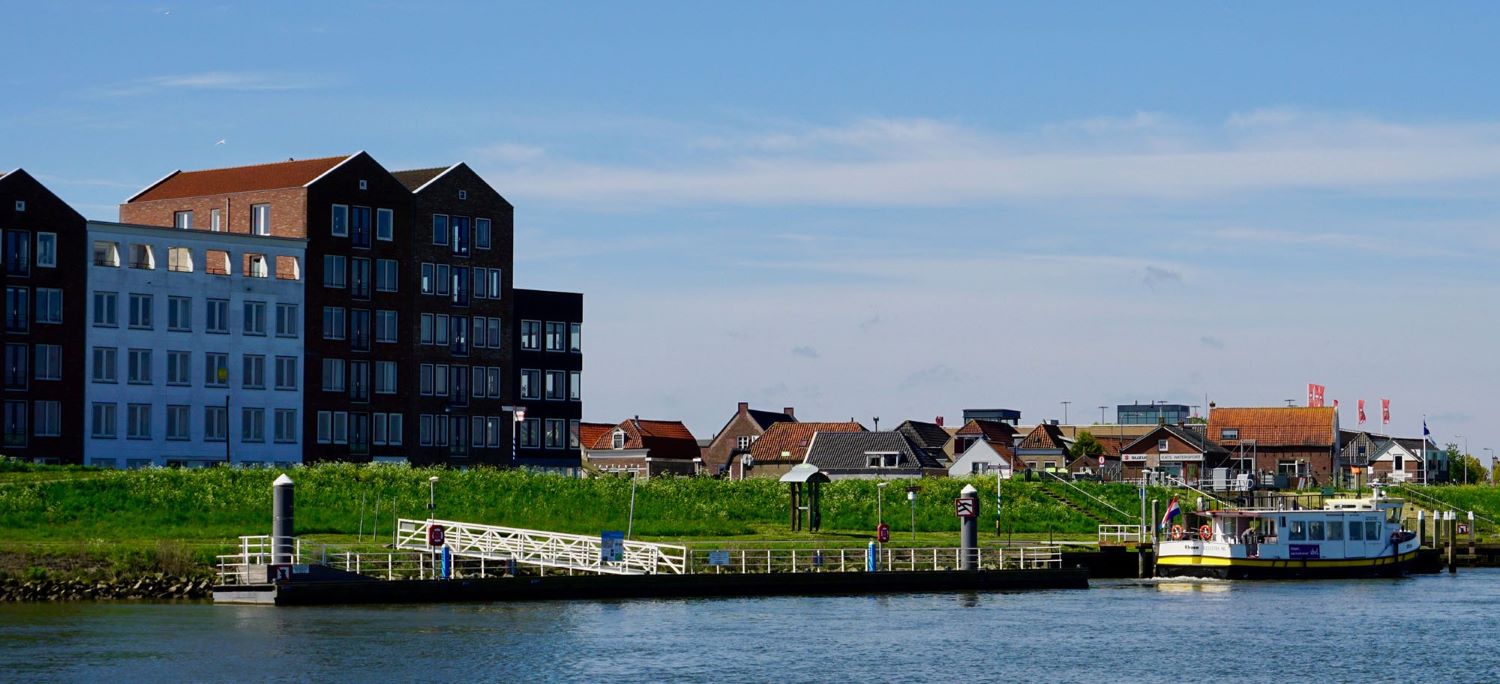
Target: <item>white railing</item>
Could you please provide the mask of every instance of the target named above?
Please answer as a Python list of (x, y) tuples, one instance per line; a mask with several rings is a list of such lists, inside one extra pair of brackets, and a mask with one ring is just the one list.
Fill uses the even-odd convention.
[[(824, 572), (863, 572), (869, 569), (869, 550), (865, 548), (804, 549), (773, 548), (739, 548), (719, 551), (696, 550), (692, 555), (692, 572), (697, 574), (744, 573), (754, 574)], [(875, 549), (877, 571), (943, 571), (959, 569), (963, 549), (955, 547), (887, 547)], [(979, 567), (986, 570), (1060, 568), (1062, 564), (1060, 547), (1055, 546), (983, 548), (976, 550)]]
[(1143, 540), (1143, 530), (1141, 525), (1098, 525), (1098, 544), (1116, 544), (1139, 543)]
[(626, 540), (623, 545), (622, 561), (601, 561), (599, 537), (484, 525), (442, 520), (431, 521), (401, 519), (396, 526), (396, 548), (412, 550), (428, 550), (428, 525), (442, 525), (444, 532), (444, 543), (455, 557), (478, 558), (538, 567), (607, 574), (682, 574), (688, 571), (688, 549), (684, 546)]
[[(260, 579), (249, 577), (250, 567), (272, 565), (275, 561), (273, 538), (269, 535), (240, 536), (240, 550), (236, 553), (216, 556), (219, 585), (238, 585), (258, 583)], [(294, 540), (292, 559), (282, 558), (281, 562), (301, 563), (302, 549), (300, 540)]]

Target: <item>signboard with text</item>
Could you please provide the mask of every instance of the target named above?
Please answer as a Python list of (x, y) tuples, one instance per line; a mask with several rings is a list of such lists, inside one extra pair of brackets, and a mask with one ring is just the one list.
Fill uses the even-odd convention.
[(624, 531), (605, 531), (601, 533), (600, 548), (600, 562), (621, 562), (624, 558)]

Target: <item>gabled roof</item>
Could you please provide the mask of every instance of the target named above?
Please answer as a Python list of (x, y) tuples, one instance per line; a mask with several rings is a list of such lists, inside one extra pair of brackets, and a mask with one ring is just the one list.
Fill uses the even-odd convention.
[(808, 451), (804, 462), (813, 464), (824, 472), (855, 471), (884, 472), (890, 470), (883, 468), (869, 468), (867, 459), (870, 453), (898, 453), (897, 470), (911, 470), (942, 467), (939, 463), (920, 449), (916, 449), (902, 433), (892, 432), (818, 432)]
[(412, 192), (417, 192), (437, 178), (460, 165), (454, 164), (449, 166), (390, 172), (394, 177)]
[(1019, 444), (1017, 449), (1042, 450), (1055, 449), (1067, 451), (1069, 441), (1064, 437), (1060, 428), (1050, 423), (1041, 423), (1031, 430)]
[(76, 217), (77, 221), (84, 222), (85, 218), (48, 188), (29, 173), (21, 168), (17, 168), (7, 173), (0, 173), (0, 180), (8, 186), (19, 183), (21, 187), (28, 183), (32, 185), (33, 189), (52, 199), (55, 203)]
[(616, 426), (612, 424), (582, 422), (579, 426), (579, 443), (582, 447), (590, 449), (595, 448), (600, 438), (610, 434)]
[(1202, 431), (1175, 425), (1160, 425), (1154, 430), (1127, 444), (1122, 450), (1133, 453), (1139, 446), (1153, 446), (1160, 440), (1169, 435), (1187, 444), (1193, 448), (1210, 455), (1228, 455), (1228, 450), (1209, 439)]
[(1010, 440), (1017, 434), (1017, 430), (1010, 424), (998, 421), (971, 419), (955, 433), (959, 436), (979, 436), (989, 441)]
[[(700, 451), (697, 441), (681, 421), (642, 420), (633, 417), (616, 425), (591, 424), (590, 432), (599, 431), (591, 442), (580, 442), (585, 448), (602, 451), (613, 450), (613, 435), (616, 428), (626, 433), (622, 449), (627, 450), (646, 449), (650, 458), (686, 459), (690, 460), (700, 457)], [(579, 432), (584, 432), (581, 424)]]
[(348, 155), (245, 166), (193, 171), (175, 171), (125, 201), (128, 203), (285, 188), (304, 187), (338, 166), (362, 153)]
[[(751, 446), (751, 455), (756, 463), (780, 461), (789, 461), (802, 462), (806, 455), (807, 449), (815, 433), (843, 433), (864, 431), (864, 427), (856, 422), (785, 422), (772, 424)], [(781, 456), (782, 452), (789, 452), (786, 457)]]
[(916, 448), (942, 450), (953, 437), (941, 426), (935, 423), (907, 420), (897, 426), (895, 431), (902, 433)]
[[(1216, 407), (1210, 409), (1208, 436), (1227, 447), (1253, 440), (1258, 447), (1277, 446), (1302, 446), (1333, 447), (1337, 438), (1337, 422), (1335, 410), (1330, 407), (1264, 407), (1232, 408)], [(1238, 437), (1234, 439), (1222, 438), (1222, 431), (1225, 427), (1238, 430)]]
[(781, 412), (767, 411), (750, 409), (746, 412), (763, 430), (767, 429), (773, 424), (781, 422), (797, 422), (794, 416)]

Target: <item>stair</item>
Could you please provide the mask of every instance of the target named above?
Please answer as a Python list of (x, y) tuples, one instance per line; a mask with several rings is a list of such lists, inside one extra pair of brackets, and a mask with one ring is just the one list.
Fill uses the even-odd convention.
[(1113, 521), (1107, 519), (1087, 509), (1080, 506), (1064, 495), (1054, 491), (1050, 487), (1042, 486), (1037, 489), (1041, 494), (1054, 501), (1090, 519), (1100, 525), (1113, 524)]

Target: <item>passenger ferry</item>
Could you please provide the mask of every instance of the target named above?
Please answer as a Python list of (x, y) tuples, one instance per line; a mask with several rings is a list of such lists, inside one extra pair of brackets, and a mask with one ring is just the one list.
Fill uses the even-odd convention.
[(1157, 574), (1164, 577), (1200, 577), (1230, 579), (1390, 576), (1401, 575), (1416, 554), (1421, 541), (1417, 534), (1401, 529), (1403, 500), (1386, 497), (1378, 487), (1370, 497), (1329, 499), (1320, 509), (1299, 507), (1291, 500), (1283, 500), (1280, 506), (1205, 511), (1201, 514), (1209, 521), (1192, 531), (1176, 524), (1158, 547)]

